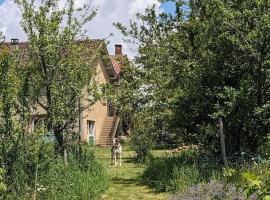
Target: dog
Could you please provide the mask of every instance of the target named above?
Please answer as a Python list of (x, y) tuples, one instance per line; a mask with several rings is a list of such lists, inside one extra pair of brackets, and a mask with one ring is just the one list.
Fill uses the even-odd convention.
[(122, 159), (121, 161), (122, 153), (122, 147), (119, 141), (120, 140), (118, 140), (114, 138), (113, 141), (113, 145), (111, 151), (111, 162), (113, 166), (113, 163), (116, 167), (118, 163), (117, 160), (119, 160), (119, 164), (121, 167), (122, 163)]

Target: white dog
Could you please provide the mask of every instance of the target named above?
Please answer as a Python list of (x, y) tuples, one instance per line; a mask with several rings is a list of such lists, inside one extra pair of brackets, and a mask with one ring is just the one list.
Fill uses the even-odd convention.
[(118, 163), (117, 161), (119, 158), (119, 163), (120, 167), (122, 165), (121, 161), (122, 151), (122, 147), (119, 141), (114, 138), (113, 141), (113, 145), (111, 151), (111, 161), (113, 165), (114, 163), (115, 167)]

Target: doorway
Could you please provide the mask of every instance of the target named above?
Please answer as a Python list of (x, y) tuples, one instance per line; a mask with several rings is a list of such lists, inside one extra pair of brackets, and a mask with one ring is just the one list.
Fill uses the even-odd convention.
[(88, 143), (94, 145), (95, 143), (96, 134), (95, 121), (87, 121), (88, 133)]

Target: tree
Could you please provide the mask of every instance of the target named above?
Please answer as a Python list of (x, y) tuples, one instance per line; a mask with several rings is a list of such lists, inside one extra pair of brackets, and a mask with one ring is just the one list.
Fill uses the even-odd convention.
[(95, 15), (96, 11), (91, 8), (91, 3), (85, 5), (81, 7), (77, 8), (74, 0), (68, 0), (62, 8), (59, 0), (44, 0), (38, 7), (34, 1), (24, 0), (16, 0), (22, 12), (22, 17), (21, 24), (28, 38), (27, 62), (23, 63), (23, 69), (29, 73), (29, 81), (30, 99), (32, 108), (41, 107), (44, 111), (38, 114), (45, 114), (45, 123), (48, 132), (54, 134), (57, 141), (57, 148), (62, 154), (66, 146), (66, 141), (65, 133), (70, 133), (74, 128), (82, 111), (90, 106), (96, 100), (98, 96), (93, 78), (94, 72), (93, 64), (101, 52), (94, 52), (101, 49), (101, 46), (97, 46), (95, 50), (87, 47), (88, 41), (85, 36), (86, 31), (84, 27)]
[[(0, 114), (0, 149), (1, 153), (0, 160), (4, 169), (4, 172), (2, 172), (3, 178), (4, 183), (7, 183), (8, 189), (11, 190), (15, 189), (18, 184), (20, 178), (17, 178), (17, 182), (14, 184), (14, 178), (18, 175), (16, 171), (19, 162), (21, 161), (22, 155), (27, 157), (27, 153), (24, 148), (21, 148), (23, 143), (25, 145), (25, 134), (27, 130), (28, 123), (26, 117), (30, 111), (25, 108), (30, 108), (27, 104), (27, 96), (25, 92), (27, 91), (26, 84), (26, 79), (22, 70), (14, 58), (17, 53), (16, 49), (10, 49), (4, 44), (0, 44)], [(15, 187), (8, 187), (12, 185)]]
[[(250, 151), (255, 153), (264, 142), (269, 131), (269, 105), (269, 79), (268, 75), (269, 65), (269, 17), (269, 2), (253, 0), (249, 1), (201, 1), (197, 0), (189, 1), (188, 10), (183, 8), (186, 2), (175, 0), (176, 12), (172, 14), (168, 13), (157, 14), (154, 7), (147, 9), (144, 14), (138, 14), (138, 22), (131, 22), (130, 27), (125, 27), (120, 24), (116, 25), (122, 32), (127, 42), (136, 42), (139, 46), (139, 53), (134, 62), (143, 72), (141, 76), (143, 88), (146, 94), (144, 98), (155, 112), (150, 112), (156, 114), (163, 122), (163, 132), (169, 132), (173, 139), (179, 138), (186, 143), (198, 143), (213, 153), (220, 152), (218, 134), (218, 118), (224, 118), (224, 131), (226, 144), (229, 155), (244, 150)], [(163, 113), (168, 113), (162, 119)]]

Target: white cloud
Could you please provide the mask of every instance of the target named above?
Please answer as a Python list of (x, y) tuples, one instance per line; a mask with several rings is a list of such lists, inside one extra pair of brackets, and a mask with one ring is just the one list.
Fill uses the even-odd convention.
[(24, 33), (23, 32), (22, 28), (21, 28), (19, 23), (20, 19), (20, 11), (16, 4), (11, 0), (5, 0), (3, 4), (0, 5), (0, 29), (8, 39), (13, 38), (20, 38), (21, 40), (25, 40), (26, 38)]
[[(99, 8), (98, 13), (96, 17), (90, 23), (87, 28), (89, 29), (88, 35), (92, 38), (98, 39), (99, 38), (107, 38), (111, 33), (115, 34), (113, 36), (108, 38), (111, 44), (107, 47), (112, 54), (114, 50), (114, 44), (118, 43), (123, 44), (123, 51), (130, 55), (134, 55), (135, 53), (131, 46), (123, 43), (121, 34), (112, 24), (115, 22), (120, 22), (127, 25), (130, 19), (134, 19), (136, 13), (141, 12), (148, 6), (155, 4), (159, 5), (158, 0), (93, 0), (93, 6)], [(6, 0), (0, 7), (0, 30), (2, 30), (6, 36), (9, 41), (12, 38), (18, 38), (22, 41), (26, 41), (26, 37), (22, 29), (19, 24), (20, 18), (20, 11), (15, 4), (13, 0)], [(85, 2), (89, 2), (91, 0), (76, 0), (75, 3), (79, 5)]]

